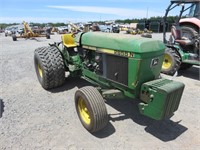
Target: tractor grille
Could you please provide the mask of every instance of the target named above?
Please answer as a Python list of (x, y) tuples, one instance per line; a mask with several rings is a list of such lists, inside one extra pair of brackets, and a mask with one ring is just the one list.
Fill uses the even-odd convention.
[(125, 85), (128, 85), (128, 58), (116, 56), (111, 55), (107, 55), (106, 58), (106, 77), (109, 79)]

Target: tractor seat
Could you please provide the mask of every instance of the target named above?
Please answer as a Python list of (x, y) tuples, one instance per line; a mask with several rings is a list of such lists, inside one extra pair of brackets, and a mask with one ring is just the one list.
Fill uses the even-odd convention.
[(77, 46), (75, 42), (75, 40), (73, 36), (73, 34), (64, 34), (63, 36), (62, 34), (62, 39), (64, 46), (66, 46), (68, 48), (72, 48)]
[(178, 26), (172, 26), (171, 29), (171, 33), (173, 37), (175, 42), (180, 44), (181, 45), (192, 45), (193, 43), (190, 39), (182, 37), (182, 35), (181, 28)]

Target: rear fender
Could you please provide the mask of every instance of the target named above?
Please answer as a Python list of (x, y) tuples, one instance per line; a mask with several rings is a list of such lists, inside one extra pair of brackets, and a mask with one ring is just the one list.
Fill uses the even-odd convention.
[(187, 26), (190, 26), (195, 27), (196, 30), (199, 31), (200, 25), (200, 20), (196, 18), (183, 18), (185, 19), (181, 19), (179, 22), (180, 26), (185, 26), (183, 25)]

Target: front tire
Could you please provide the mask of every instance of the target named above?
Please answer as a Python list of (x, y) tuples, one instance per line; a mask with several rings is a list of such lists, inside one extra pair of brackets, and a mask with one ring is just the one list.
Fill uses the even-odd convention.
[(97, 89), (93, 87), (89, 86), (79, 89), (75, 94), (75, 104), (77, 113), (80, 120), (85, 129), (92, 133), (96, 132), (102, 129), (107, 125), (108, 121), (108, 117), (106, 108), (105, 103), (103, 98)]
[(180, 69), (181, 59), (179, 55), (178, 55), (176, 51), (171, 48), (167, 48), (165, 51), (164, 58), (162, 66), (162, 68), (161, 72), (165, 74), (172, 75), (174, 75), (175, 72), (178, 71), (179, 67)]
[(59, 50), (55, 47), (53, 46), (49, 46), (51, 47), (42, 47), (35, 50), (34, 57), (34, 63), (37, 76), (39, 81), (43, 88), (48, 90), (49, 89), (61, 86), (64, 83), (65, 79), (65, 72), (63, 59), (61, 55)]

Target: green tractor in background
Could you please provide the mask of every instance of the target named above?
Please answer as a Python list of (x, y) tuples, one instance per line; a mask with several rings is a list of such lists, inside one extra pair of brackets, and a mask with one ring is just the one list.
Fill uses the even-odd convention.
[[(200, 65), (200, 49), (199, 45), (200, 41), (200, 0), (171, 0), (171, 2), (166, 11), (164, 18), (164, 25), (165, 27), (167, 21), (166, 20), (169, 13), (171, 11), (178, 7), (182, 8), (181, 9), (179, 16), (176, 22), (171, 28), (171, 34), (169, 40), (166, 39), (166, 29), (164, 26), (163, 39), (163, 40), (167, 48), (166, 49), (163, 63), (162, 68), (162, 72), (166, 74), (173, 75), (176, 71), (180, 70), (184, 70), (189, 68), (193, 65)], [(184, 12), (188, 11), (189, 9), (189, 13), (186, 18), (182, 18)]]
[(129, 35), (112, 33), (90, 32), (83, 33), (62, 35), (62, 42), (53, 44), (49, 46), (39, 48), (35, 50), (34, 59), (35, 68), (38, 79), (43, 88), (47, 90), (61, 86), (65, 81), (65, 72), (69, 72), (69, 76), (73, 81), (73, 77), (80, 77), (93, 84), (96, 87), (90, 86), (82, 87), (75, 92), (75, 105), (77, 113), (82, 124), (88, 131), (92, 133), (100, 130), (106, 126), (108, 122), (108, 116), (104, 100), (112, 98), (114, 99), (126, 97), (139, 100), (138, 107), (141, 114), (157, 120), (162, 120), (171, 117), (178, 108), (184, 88), (184, 84), (182, 83), (166, 79), (160, 77), (160, 73), (164, 55), (165, 45), (161, 41), (140, 37), (136, 37)]

